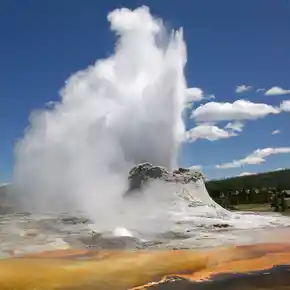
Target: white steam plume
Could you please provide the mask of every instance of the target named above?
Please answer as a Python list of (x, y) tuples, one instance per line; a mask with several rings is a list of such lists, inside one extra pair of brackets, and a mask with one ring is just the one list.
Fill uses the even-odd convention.
[(133, 11), (126, 9), (116, 9), (107, 16), (112, 30), (118, 36), (114, 55), (106, 59), (100, 60), (85, 70), (76, 73), (68, 79), (61, 93), (61, 100), (50, 108), (31, 114), (30, 125), (25, 135), (16, 148), (16, 162), (14, 174), (14, 183), (23, 197), (22, 201), (34, 207), (49, 209), (78, 207), (99, 223), (110, 220), (113, 227), (119, 217), (114, 217), (119, 200), (127, 186), (127, 174), (132, 165), (144, 161), (171, 168), (175, 166), (179, 145), (184, 135), (184, 124), (182, 118), (182, 113), (185, 101), (186, 84), (183, 71), (186, 61), (186, 50), (181, 30), (172, 33), (165, 45), (163, 40), (165, 31), (161, 21), (152, 17), (147, 7), (142, 7)]

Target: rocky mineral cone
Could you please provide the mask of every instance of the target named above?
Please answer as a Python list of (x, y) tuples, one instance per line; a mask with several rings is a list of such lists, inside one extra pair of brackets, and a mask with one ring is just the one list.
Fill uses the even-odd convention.
[(204, 178), (202, 174), (199, 172), (184, 168), (175, 169), (172, 173), (165, 168), (160, 166), (155, 166), (147, 162), (143, 163), (137, 165), (130, 170), (128, 178), (129, 182), (129, 188), (125, 195), (129, 195), (133, 193), (140, 192), (145, 185), (151, 180), (158, 179), (167, 182), (183, 183), (186, 184), (191, 182), (195, 182), (200, 179)]

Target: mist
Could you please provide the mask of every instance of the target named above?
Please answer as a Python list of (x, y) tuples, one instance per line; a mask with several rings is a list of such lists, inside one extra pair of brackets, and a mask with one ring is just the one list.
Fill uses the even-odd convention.
[[(154, 18), (147, 7), (141, 7), (133, 11), (125, 8), (113, 10), (108, 16), (111, 31), (116, 37), (115, 53), (108, 58), (97, 60), (93, 65), (72, 75), (61, 90), (59, 101), (39, 111), (31, 112), (29, 127), (15, 149), (16, 159), (13, 178), (14, 189), (20, 193), (22, 206), (44, 211), (66, 211), (81, 210), (99, 225), (114, 227), (120, 223), (120, 211), (125, 211), (129, 221), (138, 215), (136, 203), (129, 208), (120, 209), (123, 194), (127, 187), (128, 172), (134, 164), (145, 161), (170, 168), (175, 167), (179, 148), (184, 136), (185, 127), (182, 116), (185, 100), (186, 83), (184, 75), (184, 67), (186, 63), (186, 50), (182, 30), (167, 32), (160, 19)], [(150, 203), (153, 211), (153, 203)]]

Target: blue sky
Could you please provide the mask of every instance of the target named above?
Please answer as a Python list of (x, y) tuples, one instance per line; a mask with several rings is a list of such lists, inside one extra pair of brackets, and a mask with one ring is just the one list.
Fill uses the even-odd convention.
[[(68, 77), (77, 70), (85, 68), (97, 59), (110, 55), (114, 47), (114, 37), (109, 31), (106, 17), (109, 11), (121, 7), (136, 8), (141, 5), (149, 6), (152, 13), (164, 19), (168, 28), (184, 27), (188, 53), (188, 62), (186, 68), (186, 76), (189, 87), (201, 88), (204, 99), (194, 102), (188, 112), (187, 129), (195, 128), (197, 119), (210, 115), (213, 123), (204, 123), (211, 131), (214, 126), (226, 133), (219, 131), (218, 137), (227, 133), (232, 136), (213, 140), (203, 139), (201, 133), (195, 142), (186, 143), (183, 148), (180, 160), (182, 166), (202, 165), (202, 171), (211, 178), (218, 178), (240, 174), (244, 172), (258, 172), (290, 167), (290, 136), (289, 132), (290, 120), (289, 103), (285, 111), (268, 113), (279, 106), (283, 100), (290, 100), (290, 48), (290, 5), (288, 0), (246, 0), (242, 1), (222, 0), (218, 1), (207, 0), (159, 1), (154, 0), (142, 1), (131, 0), (121, 1), (108, 0), (104, 1), (87, 0), (83, 1), (69, 0), (56, 1), (18, 0), (5, 0), (0, 2), (0, 35), (1, 39), (0, 70), (1, 79), (0, 84), (0, 182), (10, 181), (13, 164), (13, 148), (15, 143), (22, 135), (28, 121), (31, 110), (43, 107), (45, 103), (59, 99), (58, 92)], [(241, 98), (249, 101), (242, 115), (233, 107), (233, 103)], [(195, 119), (190, 119), (191, 112), (209, 101), (214, 102), (212, 112), (209, 107), (204, 107), (195, 114)], [(224, 120), (216, 121), (216, 110), (226, 111)], [(239, 131), (224, 129), (230, 121), (239, 127)], [(251, 86), (248, 91), (236, 93), (236, 86)], [(284, 92), (275, 89), (267, 96), (266, 91), (273, 87), (283, 88)], [(272, 107), (256, 108), (252, 103), (266, 104)], [(234, 166), (222, 166), (235, 160)], [(230, 102), (228, 108), (218, 103)], [(207, 100), (206, 96), (214, 95), (215, 99)], [(275, 130), (280, 130), (279, 134), (270, 134)], [(270, 149), (253, 153), (256, 149)], [(262, 114), (256, 118), (257, 110)]]

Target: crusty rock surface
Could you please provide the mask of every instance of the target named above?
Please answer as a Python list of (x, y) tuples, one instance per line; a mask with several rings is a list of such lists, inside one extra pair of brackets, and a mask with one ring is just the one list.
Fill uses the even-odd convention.
[(201, 172), (190, 170), (191, 169), (181, 168), (177, 169), (170, 173), (166, 168), (159, 166), (155, 166), (147, 162), (144, 163), (141, 163), (135, 166), (130, 170), (128, 178), (129, 182), (129, 186), (128, 190), (125, 194), (129, 194), (135, 191), (139, 191), (148, 181), (156, 179), (162, 180), (168, 182), (172, 182), (186, 184), (191, 182), (195, 182), (200, 179), (204, 178)]

